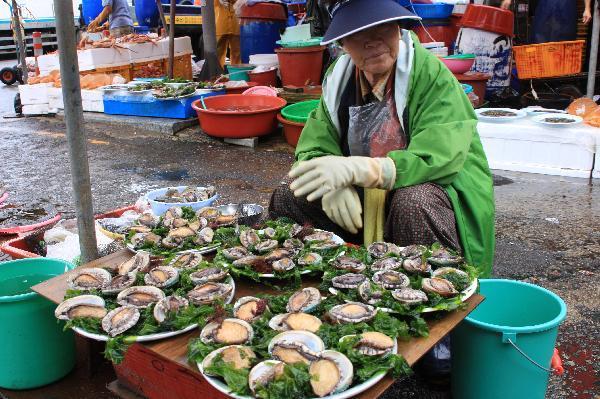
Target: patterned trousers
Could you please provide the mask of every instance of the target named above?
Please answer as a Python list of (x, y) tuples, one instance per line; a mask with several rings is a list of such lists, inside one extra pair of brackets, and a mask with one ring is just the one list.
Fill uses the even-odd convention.
[[(392, 242), (402, 246), (417, 244), (430, 245), (437, 241), (447, 247), (460, 250), (460, 242), (456, 227), (455, 217), (452, 206), (446, 193), (439, 185), (432, 183), (425, 183), (392, 191), (387, 195), (386, 206), (387, 215), (385, 223), (384, 238), (385, 242)], [(286, 183), (277, 188), (271, 198), (269, 208), (269, 218), (288, 217), (301, 224), (310, 224), (316, 228), (331, 231), (338, 235), (348, 242), (356, 244), (362, 244), (362, 230), (355, 234), (351, 234), (341, 228), (329, 219), (322, 209), (320, 201), (309, 202), (304, 198), (296, 198)], [(362, 202), (362, 189), (357, 190)]]

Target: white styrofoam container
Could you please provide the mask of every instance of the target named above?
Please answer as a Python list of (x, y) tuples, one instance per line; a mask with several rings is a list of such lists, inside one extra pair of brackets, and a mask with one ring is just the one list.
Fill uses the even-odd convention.
[[(179, 37), (174, 39), (174, 55), (177, 56), (185, 54), (189, 54), (193, 53), (190, 36), (185, 36), (183, 37)], [(166, 58), (169, 53), (169, 40), (165, 38), (165, 39), (158, 40), (157, 44), (162, 47), (162, 51), (163, 57), (161, 58)]]
[(52, 86), (52, 83), (38, 83), (40, 84), (26, 85), (19, 85), (18, 88), (21, 100), (21, 104), (25, 105), (48, 104), (48, 88)]
[(43, 115), (51, 113), (55, 113), (57, 111), (54, 109), (50, 109), (50, 108), (48, 103), (44, 104), (39, 104), (23, 105), (22, 109), (22, 113), (25, 115)]
[(532, 125), (529, 121), (516, 125), (512, 123), (478, 123), (478, 129), (485, 152), (491, 169), (495, 169), (575, 177), (588, 178), (592, 169), (594, 154), (595, 138), (592, 132), (583, 126), (570, 128), (556, 128)]
[[(595, 167), (593, 171), (593, 178), (599, 178), (600, 180), (600, 152), (596, 152), (595, 159)], [(600, 143), (600, 138), (599, 141)]]
[(38, 65), (41, 75), (48, 75), (51, 71), (60, 69), (59, 60), (58, 54), (49, 54), (43, 55), (38, 57)]
[(103, 101), (99, 101), (83, 100), (82, 103), (82, 107), (83, 111), (88, 112), (98, 112), (103, 113), (104, 111), (104, 105)]
[(49, 108), (54, 109), (64, 109), (64, 105), (62, 93), (62, 88), (49, 87), (48, 90)]
[(115, 67), (131, 64), (131, 51), (127, 49), (115, 48), (94, 48), (92, 49), (82, 50), (78, 51), (78, 63), (80, 71), (87, 71), (100, 68)]
[[(148, 60), (154, 60), (168, 57), (168, 44), (165, 51), (165, 47), (160, 43), (126, 43), (122, 45), (130, 50), (124, 50), (130, 53), (131, 62), (136, 62)], [(177, 44), (177, 38), (176, 41)]]

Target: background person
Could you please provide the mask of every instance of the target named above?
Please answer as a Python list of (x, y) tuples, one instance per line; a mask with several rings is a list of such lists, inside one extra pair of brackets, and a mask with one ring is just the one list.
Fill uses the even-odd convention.
[(133, 33), (133, 20), (132, 20), (127, 0), (102, 0), (103, 11), (92, 21), (90, 23), (87, 30), (91, 32), (95, 31), (102, 23), (108, 19), (109, 25), (110, 35), (114, 37), (119, 37)]
[(221, 66), (224, 67), (226, 59), (227, 51), (229, 48), (229, 57), (231, 65), (236, 65), (241, 63), (240, 44), (240, 30), (239, 23), (234, 11), (233, 6), (236, 0), (214, 0), (217, 46), (217, 57)]

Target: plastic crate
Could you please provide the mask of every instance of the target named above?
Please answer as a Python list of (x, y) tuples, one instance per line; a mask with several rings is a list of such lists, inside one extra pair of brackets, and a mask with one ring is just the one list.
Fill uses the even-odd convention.
[(449, 18), (452, 13), (454, 6), (453, 4), (439, 3), (434, 4), (412, 4), (411, 6), (415, 13), (419, 16), (424, 19), (444, 19)]
[(199, 99), (217, 95), (225, 94), (225, 90), (219, 90), (209, 93), (197, 95), (177, 100), (159, 100), (150, 95), (144, 96), (112, 95), (105, 94), (104, 99), (104, 114), (154, 117), (184, 119), (196, 116), (196, 113), (191, 107), (192, 102)]
[(516, 46), (513, 49), (519, 79), (526, 79), (551, 77), (576, 74), (581, 72), (583, 51), (585, 41), (581, 40), (575, 41), (553, 42), (539, 44)]

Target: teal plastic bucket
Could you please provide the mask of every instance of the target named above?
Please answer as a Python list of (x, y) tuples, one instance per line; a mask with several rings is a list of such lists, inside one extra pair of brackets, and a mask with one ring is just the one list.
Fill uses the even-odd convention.
[(239, 81), (240, 80), (249, 81), (249, 76), (247, 72), (252, 70), (256, 67), (254, 65), (246, 64), (239, 64), (237, 65), (227, 65), (227, 69), (229, 76), (229, 80), (235, 80)]
[(10, 389), (27, 389), (45, 385), (60, 379), (72, 370), (75, 364), (75, 345), (73, 333), (69, 331), (63, 331), (64, 322), (58, 323), (54, 315), (55, 304), (32, 291), (30, 287), (72, 269), (75, 265), (61, 260), (45, 258), (32, 258), (0, 263), (0, 319), (2, 323), (0, 330), (0, 387)]
[(532, 284), (510, 280), (491, 279), (480, 281), (480, 290), (485, 299), (452, 333), (452, 393), (454, 398), (467, 399), (527, 399), (544, 398), (549, 378), (551, 360), (554, 350), (559, 325), (566, 317), (566, 306), (563, 300), (555, 294), (543, 288)]

